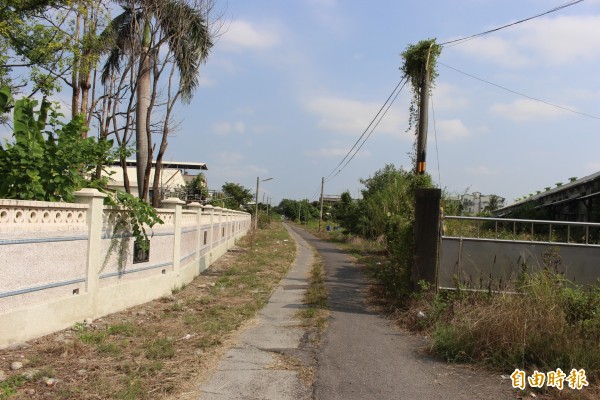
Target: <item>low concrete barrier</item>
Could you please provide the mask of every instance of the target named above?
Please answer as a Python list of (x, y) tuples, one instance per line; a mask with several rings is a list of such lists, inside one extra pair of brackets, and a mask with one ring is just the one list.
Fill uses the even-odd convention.
[[(134, 262), (134, 239), (114, 234), (114, 227), (124, 210), (102, 205), (105, 195), (94, 189), (84, 189), (76, 193), (78, 203), (62, 203), (9, 200), (0, 200), (0, 348), (47, 334), (70, 326), (87, 318), (97, 318), (170, 294), (172, 290), (190, 282), (235, 244), (235, 240), (245, 235), (251, 227), (251, 217), (248, 213), (193, 203), (184, 208), (185, 202), (175, 198), (164, 200), (164, 208), (157, 211), (164, 223), (148, 230), (150, 241), (150, 249), (146, 260)], [(123, 256), (109, 250), (112, 244), (118, 246), (123, 239), (125, 244)]]

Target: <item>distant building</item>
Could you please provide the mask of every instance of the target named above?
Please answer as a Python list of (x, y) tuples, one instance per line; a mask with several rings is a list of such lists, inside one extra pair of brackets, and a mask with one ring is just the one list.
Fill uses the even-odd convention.
[(341, 201), (341, 195), (323, 195), (323, 201), (326, 202), (333, 203), (337, 203)]
[[(190, 170), (195, 171), (204, 170), (208, 169), (205, 163), (183, 162), (163, 162), (160, 177), (159, 185), (160, 197), (164, 198), (173, 193), (178, 193), (185, 187), (188, 180), (193, 180), (196, 175), (188, 173)], [(114, 189), (125, 190), (123, 167), (117, 162), (106, 167), (103, 176), (108, 176), (110, 180), (108, 184), (109, 188)], [(127, 160), (127, 175), (129, 182), (131, 195), (138, 196), (138, 186), (135, 160)], [(150, 199), (154, 195), (152, 188), (154, 183), (155, 169), (153, 166), (150, 175)]]
[(471, 194), (463, 194), (454, 199), (454, 200), (458, 201), (461, 207), (463, 215), (476, 215), (485, 211), (492, 211), (505, 206), (505, 198), (495, 195), (483, 195), (479, 192), (474, 192)]
[(498, 210), (493, 214), (503, 217), (519, 216), (525, 208), (530, 213), (541, 219), (564, 221), (589, 222), (600, 222), (600, 172), (595, 173), (579, 179), (575, 177), (570, 178), (568, 183), (557, 182), (554, 188), (549, 187), (518, 199), (511, 205)]

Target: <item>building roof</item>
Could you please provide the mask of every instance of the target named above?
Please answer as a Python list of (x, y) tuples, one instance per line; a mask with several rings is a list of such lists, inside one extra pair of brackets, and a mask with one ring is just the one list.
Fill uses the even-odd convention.
[[(162, 168), (160, 176), (160, 186), (164, 188), (171, 188), (179, 186), (184, 186), (185, 182), (180, 170), (172, 168), (166, 169)], [(120, 187), (124, 186), (123, 177), (123, 169), (119, 166), (111, 166), (104, 169), (102, 175), (104, 176), (108, 176), (109, 180), (108, 187)], [(129, 180), (130, 187), (138, 187), (136, 168), (134, 167), (127, 167), (127, 173)], [(149, 184), (152, 188), (155, 172), (153, 168), (151, 171)]]
[[(549, 196), (552, 196), (586, 184), (593, 181), (600, 179), (600, 171), (578, 179), (573, 179), (569, 182), (560, 185), (548, 190), (542, 191), (531, 196), (528, 196), (510, 205), (496, 211), (500, 214), (508, 212), (517, 206), (525, 204), (534, 201), (543, 199)], [(544, 206), (577, 200), (598, 195), (598, 192), (590, 195), (589, 194), (584, 197), (580, 196), (573, 198), (564, 199), (560, 200), (556, 200), (552, 203), (545, 204)]]
[[(188, 170), (186, 169), (193, 170), (208, 170), (206, 163), (196, 162), (187, 162), (167, 161), (163, 161), (162, 164), (163, 168), (175, 169)], [(126, 160), (126, 165), (129, 167), (136, 166), (137, 164), (136, 160)], [(121, 166), (120, 162), (117, 161), (109, 165), (117, 166)], [(152, 161), (152, 166), (156, 166), (156, 161)]]

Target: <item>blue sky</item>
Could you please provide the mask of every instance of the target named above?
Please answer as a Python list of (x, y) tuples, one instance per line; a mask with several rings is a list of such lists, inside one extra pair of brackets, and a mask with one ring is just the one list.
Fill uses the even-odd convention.
[[(358, 138), (401, 78), (402, 51), (409, 45), (428, 38), (437, 38), (439, 43), (484, 31), (558, 7), (568, 0), (442, 0), (438, 1), (346, 0), (216, 0), (218, 12), (223, 14), (221, 33), (206, 64), (202, 68), (200, 86), (191, 103), (177, 108), (179, 127), (169, 143), (165, 160), (207, 162), (209, 188), (218, 190), (224, 182), (236, 182), (254, 190), (257, 176), (275, 178), (260, 187), (276, 203), (284, 198), (317, 200), (322, 176), (328, 176)], [(430, 111), (427, 166), (436, 184), (452, 192), (476, 191), (503, 196), (511, 203), (514, 199), (577, 176), (581, 177), (600, 170), (600, 119), (581, 116), (510, 93), (439, 65), (439, 75), (432, 97), (434, 113)], [(454, 46), (444, 47), (438, 61), (467, 73), (536, 98), (600, 118), (600, 0), (586, 0), (564, 10)], [(361, 151), (343, 171), (326, 183), (325, 194), (338, 194), (349, 189), (354, 197), (360, 188), (359, 178), (366, 178), (388, 163), (412, 169), (408, 155), (415, 135), (407, 131), (410, 92), (407, 85)]]
[[(434, 36), (440, 42), (474, 34), (546, 11), (566, 1), (530, 0), (391, 1), (327, 0), (262, 1), (230, 0), (225, 7), (221, 2), (225, 26), (202, 73), (202, 84), (190, 105), (180, 108), (181, 127), (169, 146), (167, 159), (208, 162), (208, 182), (212, 189), (229, 180), (254, 189), (257, 176), (275, 178), (261, 185), (261, 189), (277, 203), (283, 198), (317, 198), (321, 177), (329, 174), (356, 141), (400, 79), (401, 53), (408, 45)], [(437, 184), (452, 192), (476, 191), (501, 195), (510, 202), (523, 195), (600, 170), (600, 121), (558, 109), (499, 89), (441, 65), (432, 98), (435, 119), (430, 111), (428, 146), (428, 169)], [(439, 62), (510, 89), (583, 113), (600, 116), (600, 1), (588, 0), (561, 11), (455, 46), (443, 48)], [(325, 194), (357, 193), (360, 178), (366, 178), (387, 163), (412, 168), (408, 155), (415, 135), (406, 132), (410, 94), (407, 86), (359, 153), (343, 171), (325, 185)]]

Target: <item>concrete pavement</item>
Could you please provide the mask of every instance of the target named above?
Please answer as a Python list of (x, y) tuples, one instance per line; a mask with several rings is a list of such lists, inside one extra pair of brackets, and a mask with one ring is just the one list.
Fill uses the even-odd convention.
[[(297, 257), (291, 269), (260, 314), (257, 323), (242, 333), (236, 346), (227, 351), (213, 376), (201, 388), (201, 399), (282, 399), (345, 399), (442, 399), (446, 400), (499, 399), (515, 399), (509, 380), (502, 380), (499, 373), (493, 374), (464, 366), (447, 364), (426, 354), (424, 339), (400, 331), (388, 320), (368, 307), (365, 296), (367, 282), (348, 256), (332, 244), (320, 240), (301, 229), (286, 226), (297, 245)], [(305, 331), (295, 314), (302, 306), (302, 299), (306, 288), (309, 269), (313, 262), (311, 245), (315, 247), (323, 259), (325, 267), (325, 281), (328, 291), (331, 319), (322, 342), (316, 350), (308, 345)], [(277, 362), (279, 354), (290, 354), (304, 360), (306, 365), (315, 368), (314, 385), (310, 387), (303, 383), (297, 370), (278, 367)]]
[(474, 370), (466, 366), (446, 364), (424, 353), (425, 341), (421, 338), (405, 333), (394, 327), (390, 321), (368, 307), (365, 295), (367, 283), (360, 270), (353, 263), (348, 256), (332, 244), (318, 239), (302, 230), (296, 229), (299, 235), (315, 247), (323, 259), (325, 267), (325, 284), (328, 290), (329, 306), (331, 313), (330, 323), (318, 353), (313, 398), (330, 400), (341, 399), (348, 400), (357, 399), (442, 399), (446, 400), (463, 399), (515, 399), (509, 381), (503, 381), (499, 373), (495, 374)]
[(288, 228), (297, 245), (297, 255), (291, 269), (273, 294), (265, 308), (260, 312), (256, 324), (243, 332), (240, 336), (236, 346), (228, 350), (220, 362), (214, 375), (202, 386), (200, 399), (214, 400), (251, 399), (280, 400), (310, 398), (312, 389), (301, 381), (298, 371), (278, 366), (278, 355), (283, 354), (299, 356), (301, 344), (305, 331), (296, 315), (299, 309), (303, 307), (303, 298), (308, 282), (309, 269), (313, 263), (312, 250), (304, 240)]

